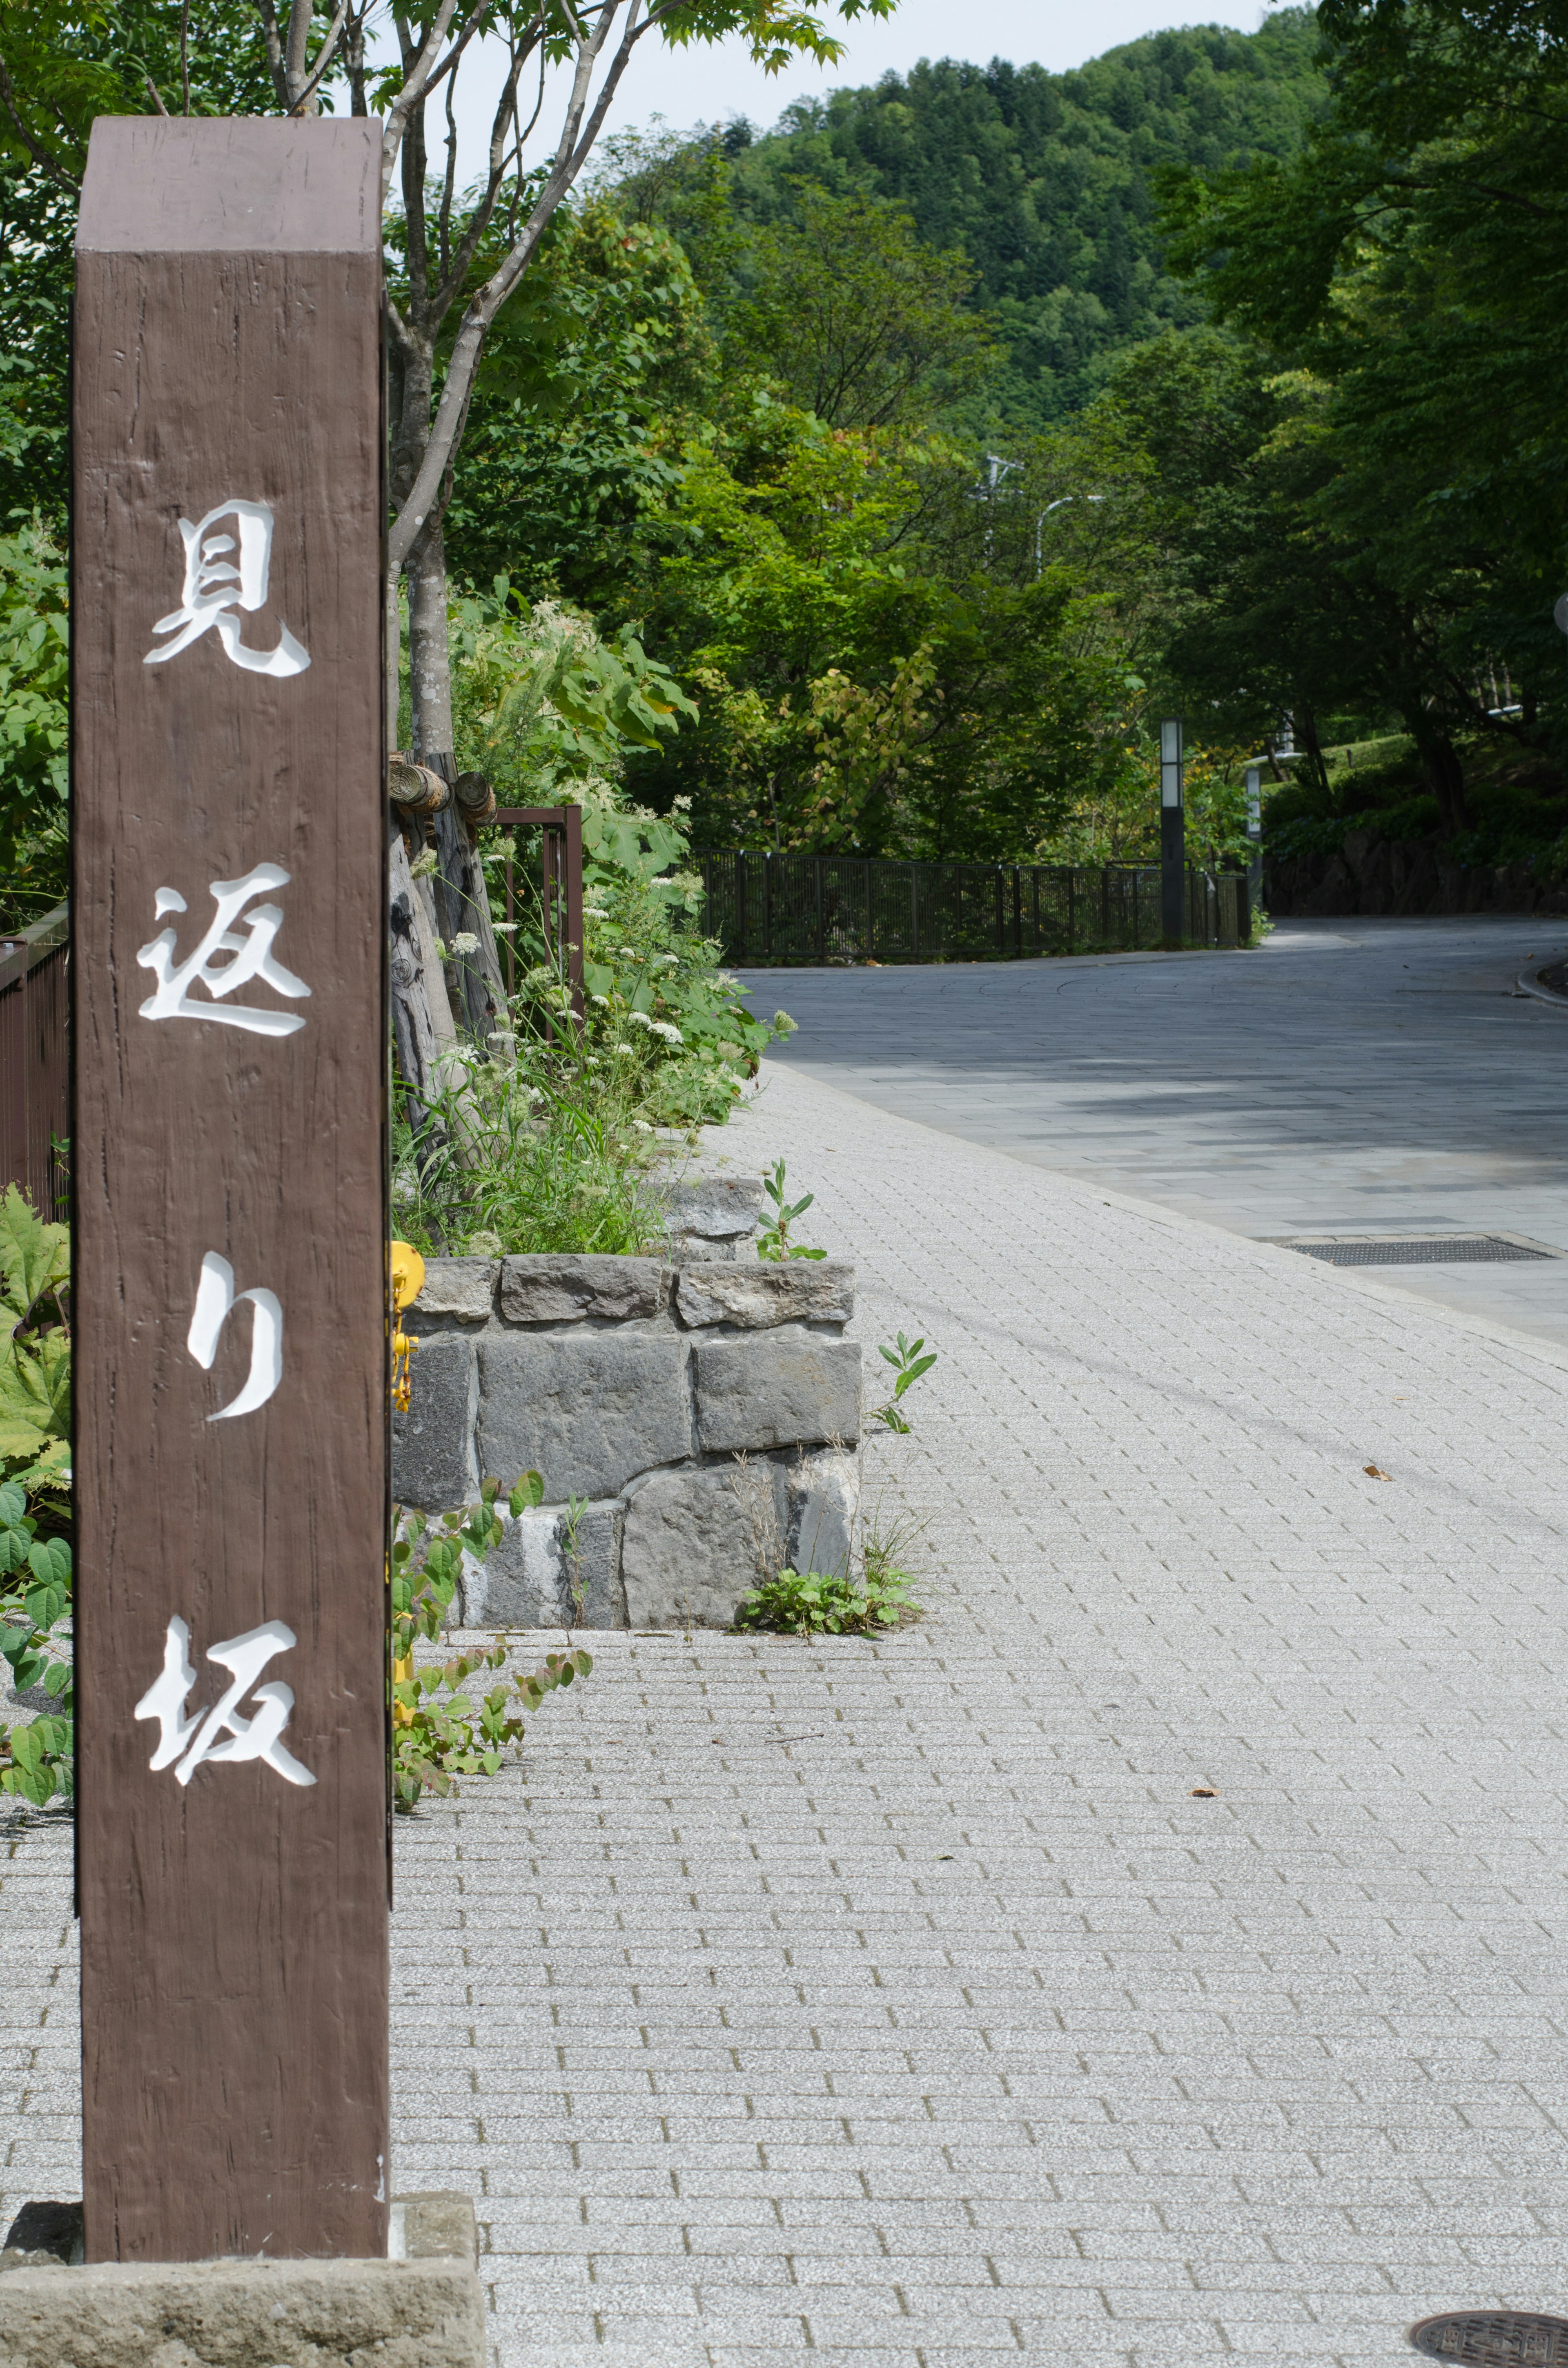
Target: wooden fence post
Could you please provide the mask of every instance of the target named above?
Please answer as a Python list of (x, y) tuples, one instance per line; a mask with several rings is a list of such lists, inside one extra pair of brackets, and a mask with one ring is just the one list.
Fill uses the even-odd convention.
[(386, 758), (382, 697), (380, 126), (369, 120), (118, 118), (94, 124), (78, 233), (74, 373), (74, 1181), (79, 1826), (85, 2238), (88, 2260), (188, 2260), (221, 2255), (386, 2255), (388, 2178), (387, 1226)]

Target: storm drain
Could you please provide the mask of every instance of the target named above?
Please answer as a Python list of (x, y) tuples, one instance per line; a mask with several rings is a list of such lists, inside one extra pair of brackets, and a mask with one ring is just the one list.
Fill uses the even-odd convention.
[(1416, 2350), (1436, 2360), (1460, 2363), (1461, 2368), (1568, 2368), (1568, 2319), (1531, 2313), (1504, 2310), (1449, 2314), (1425, 2318), (1409, 2329), (1409, 2340)]
[(1503, 1236), (1467, 1236), (1448, 1235), (1426, 1238), (1397, 1237), (1285, 1242), (1279, 1245), (1338, 1267), (1347, 1267), (1449, 1263), (1534, 1261), (1561, 1257), (1562, 1253)]

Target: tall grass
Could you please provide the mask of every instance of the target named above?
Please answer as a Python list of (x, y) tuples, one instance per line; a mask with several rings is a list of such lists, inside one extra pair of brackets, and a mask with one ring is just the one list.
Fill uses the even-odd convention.
[(655, 1245), (663, 1230), (663, 1206), (655, 1169), (658, 1143), (653, 1129), (636, 1116), (636, 1092), (610, 1065), (591, 1066), (569, 1037), (565, 1021), (561, 1044), (522, 1038), (513, 1064), (449, 1056), (445, 1087), (417, 1128), (401, 1094), (394, 1126), (393, 1229), (426, 1256), (540, 1252), (638, 1254)]

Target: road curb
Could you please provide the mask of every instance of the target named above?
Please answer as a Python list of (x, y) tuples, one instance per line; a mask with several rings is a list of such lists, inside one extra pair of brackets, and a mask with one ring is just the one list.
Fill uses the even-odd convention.
[(1525, 996), (1561, 1009), (1568, 1010), (1568, 996), (1541, 985), (1537, 978), (1527, 973), (1520, 973), (1516, 981), (1516, 994)]

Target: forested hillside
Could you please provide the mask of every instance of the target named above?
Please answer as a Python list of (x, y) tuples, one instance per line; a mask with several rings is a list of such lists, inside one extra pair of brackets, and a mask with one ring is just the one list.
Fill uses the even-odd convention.
[(1155, 219), (1155, 176), (1173, 165), (1213, 169), (1252, 154), (1290, 159), (1327, 104), (1313, 11), (1282, 9), (1251, 36), (1210, 26), (1158, 33), (1059, 75), (1036, 65), (922, 62), (911, 74), (790, 108), (780, 128), (733, 154), (732, 198), (738, 213), (767, 222), (790, 212), (794, 178), (898, 203), (908, 210), (925, 245), (962, 250), (977, 275), (971, 301), (992, 314), (1006, 359), (968, 410), (1021, 429), (1041, 427), (1081, 406), (1103, 382), (1106, 364), (1116, 348), (1205, 317), (1201, 299), (1165, 270)]

